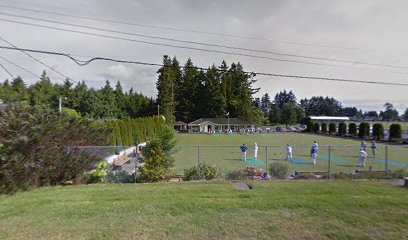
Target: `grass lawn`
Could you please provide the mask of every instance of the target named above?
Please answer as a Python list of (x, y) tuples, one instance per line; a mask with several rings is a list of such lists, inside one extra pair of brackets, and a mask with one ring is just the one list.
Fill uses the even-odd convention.
[[(328, 144), (333, 146), (330, 153), (331, 165), (331, 172), (343, 172), (350, 173), (356, 170), (357, 155), (359, 151), (360, 141), (348, 139), (329, 137), (319, 135), (301, 134), (286, 134), (234, 135), (222, 134), (207, 135), (203, 134), (177, 134), (179, 149), (176, 155), (176, 169), (177, 173), (182, 174), (184, 169), (197, 165), (198, 159), (198, 150), (197, 146), (200, 145), (200, 161), (208, 163), (217, 167), (223, 172), (233, 169), (242, 168), (249, 165), (254, 165), (260, 168), (264, 168), (266, 164), (266, 150), (264, 146), (268, 146), (268, 163), (275, 161), (285, 162), (288, 165), (292, 174), (295, 170), (302, 171), (327, 171), (328, 167), (329, 157)], [(369, 147), (366, 149), (369, 155), (365, 169), (368, 170), (369, 166), (372, 166), (373, 170), (384, 170), (387, 157), (388, 159), (388, 168), (395, 170), (400, 169), (408, 169), (408, 148), (402, 147), (389, 146), (388, 155), (385, 154), (385, 145), (378, 144), (376, 157), (374, 158)], [(242, 162), (239, 146), (246, 142), (249, 148), (247, 155), (248, 159), (253, 158), (253, 145), (256, 141), (259, 147), (258, 154), (258, 161), (250, 161), (247, 163)], [(310, 149), (315, 139), (319, 144), (319, 156), (317, 165), (312, 165), (309, 157)], [(293, 146), (294, 161), (290, 163), (284, 160), (286, 155), (285, 150), (286, 143)]]
[(374, 181), (329, 181), (253, 181), (253, 190), (239, 190), (234, 188), (231, 183), (225, 182), (199, 183), (133, 184), (90, 185), (66, 187), (46, 187), (9, 196), (0, 195), (0, 239), (405, 239), (408, 235), (408, 193), (406, 189)]

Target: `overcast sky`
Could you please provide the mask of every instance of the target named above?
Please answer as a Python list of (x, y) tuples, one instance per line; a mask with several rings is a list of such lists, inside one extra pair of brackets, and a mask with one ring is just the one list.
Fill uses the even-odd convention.
[[(182, 64), (189, 58), (198, 66), (207, 67), (213, 64), (219, 65), (223, 59), (228, 63), (241, 62), (247, 71), (295, 75), (389, 82), (407, 83), (408, 71), (408, 0), (277, 0), (255, 1), (210, 1), (168, 0), (164, 1), (110, 0), (52, 0), (2, 0), (0, 4), (65, 14), (173, 28), (240, 36), (236, 37), (152, 28), (81, 19), (20, 10), (0, 6), (0, 19), (19, 21), (157, 43), (169, 44), (254, 55), (278, 59), (299, 61), (307, 63), (284, 62), (269, 59), (190, 50), (106, 38), (0, 21), (0, 36), (18, 47), (68, 53), (81, 56), (98, 56), (126, 60), (161, 63), (163, 54), (177, 57)], [(267, 93), (273, 96), (282, 89), (292, 90), (299, 99), (319, 95), (335, 97), (346, 106), (354, 106), (367, 110), (381, 110), (386, 101), (393, 103), (400, 112), (408, 107), (408, 86), (367, 85), (368, 84), (257, 76), (256, 87), (261, 87), (259, 95)], [(118, 79), (126, 89), (132, 88), (149, 96), (156, 96), (155, 82), (157, 78), (156, 67), (106, 62), (97, 62), (81, 67), (65, 57), (36, 54), (31, 54), (74, 80), (85, 80), (88, 86), (100, 88), (108, 78), (113, 86)], [(9, 16), (4, 13), (45, 19), (133, 33), (267, 51), (289, 54), (385, 65), (389, 67), (274, 55), (263, 53), (171, 42), (66, 26)], [(0, 56), (39, 75), (45, 68), (53, 82), (61, 82), (64, 78), (20, 52), (0, 49)], [(34, 83), (38, 78), (0, 58), (0, 62), (14, 75), (20, 75), (28, 83)], [(11, 77), (0, 68), (0, 82)], [(10, 46), (1, 40), (0, 46)]]

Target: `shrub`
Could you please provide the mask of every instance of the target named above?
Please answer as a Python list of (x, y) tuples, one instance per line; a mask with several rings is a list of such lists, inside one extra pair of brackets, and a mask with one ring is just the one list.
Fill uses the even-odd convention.
[(383, 125), (379, 123), (375, 123), (373, 126), (372, 135), (377, 140), (381, 140), (384, 136), (384, 129)]
[(336, 124), (334, 123), (330, 123), (329, 126), (329, 133), (331, 134), (336, 133)]
[(359, 127), (358, 136), (361, 138), (365, 138), (363, 137), (369, 136), (369, 130), (370, 126), (369, 123), (363, 122), (362, 121), (359, 125)]
[(317, 122), (315, 122), (313, 126), (313, 132), (316, 133), (320, 132), (320, 124)]
[(338, 127), (338, 131), (339, 135), (344, 136), (342, 135), (346, 134), (347, 128), (346, 123), (342, 122), (340, 122)]
[(274, 162), (270, 164), (270, 168), (269, 170), (272, 177), (283, 178), (284, 178), (288, 175), (289, 169), (289, 168), (286, 164), (278, 162)]
[(247, 175), (244, 171), (243, 169), (239, 169), (237, 170), (233, 170), (229, 171), (226, 175), (226, 179), (229, 180), (240, 180), (247, 179)]
[(183, 180), (189, 181), (192, 180), (198, 180), (202, 179), (209, 180), (213, 179), (219, 176), (219, 172), (217, 168), (215, 166), (211, 166), (205, 163), (201, 163), (197, 166), (194, 166), (190, 168), (186, 169), (184, 169), (184, 175)]
[(304, 131), (309, 132), (314, 132), (314, 126), (313, 122), (309, 121), (310, 122), (307, 122), (306, 126), (306, 130)]
[(321, 126), (321, 132), (323, 133), (327, 133), (327, 123), (322, 123)]
[(246, 176), (250, 177), (254, 177), (257, 173), (256, 168), (252, 166), (247, 166), (247, 167), (243, 169), (243, 170), (246, 175)]
[(68, 152), (68, 148), (63, 146), (82, 145), (102, 145), (107, 144), (106, 139), (110, 139), (110, 132), (103, 127), (99, 126), (94, 126), (89, 120), (72, 117), (49, 110), (38, 107), (27, 107), (15, 104), (0, 112), (0, 192), (12, 193), (18, 190), (24, 190), (34, 187), (48, 185), (58, 185), (68, 181), (74, 182), (86, 172), (92, 170), (101, 159), (96, 156), (84, 151), (74, 151)]
[(108, 163), (105, 161), (100, 161), (100, 162), (96, 164), (96, 170), (90, 173), (89, 180), (88, 178), (88, 183), (96, 183), (105, 182), (106, 180)]
[(139, 169), (140, 173), (140, 182), (156, 182), (169, 179), (173, 173), (173, 169), (175, 160), (174, 157), (176, 141), (175, 138), (174, 130), (169, 127), (162, 130), (152, 141), (148, 143), (145, 149), (144, 157), (140, 159), (141, 163), (145, 164)]
[(402, 128), (400, 124), (391, 124), (390, 126), (389, 133), (390, 131), (389, 138), (390, 140), (397, 139), (398, 139), (402, 138)]
[(357, 127), (356, 123), (350, 123), (349, 125), (348, 132), (350, 135), (354, 135), (353, 136), (357, 134)]
[(116, 171), (108, 172), (107, 179), (108, 182), (113, 183), (134, 183), (135, 181), (135, 176), (134, 174), (130, 174), (127, 172), (123, 170), (121, 171)]

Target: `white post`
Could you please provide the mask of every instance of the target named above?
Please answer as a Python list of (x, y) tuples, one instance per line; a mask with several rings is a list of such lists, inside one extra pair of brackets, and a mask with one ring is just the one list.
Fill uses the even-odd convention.
[(59, 112), (62, 113), (62, 98), (60, 95), (59, 100)]

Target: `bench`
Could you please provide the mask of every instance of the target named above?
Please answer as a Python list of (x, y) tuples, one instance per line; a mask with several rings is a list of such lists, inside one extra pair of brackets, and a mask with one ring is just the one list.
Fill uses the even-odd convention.
[(124, 154), (125, 155), (122, 155), (115, 159), (113, 163), (116, 166), (121, 166), (127, 162), (130, 161), (131, 158)]

